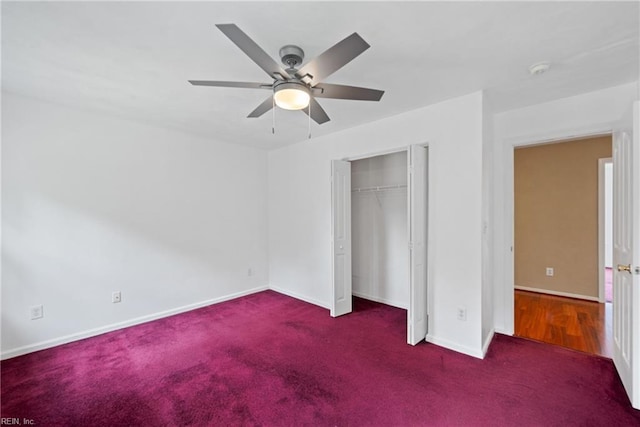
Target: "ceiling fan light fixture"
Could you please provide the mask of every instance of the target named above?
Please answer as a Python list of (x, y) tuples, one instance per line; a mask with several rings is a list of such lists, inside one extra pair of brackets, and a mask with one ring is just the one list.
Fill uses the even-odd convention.
[(274, 89), (274, 100), (276, 105), (282, 109), (291, 110), (301, 110), (308, 107), (310, 100), (310, 92), (306, 85), (295, 82), (287, 82), (277, 85)]

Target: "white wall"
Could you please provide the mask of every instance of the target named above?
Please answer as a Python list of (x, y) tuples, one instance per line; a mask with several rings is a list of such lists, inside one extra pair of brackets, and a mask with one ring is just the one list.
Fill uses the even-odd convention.
[(409, 304), (409, 279), (408, 272), (409, 262), (408, 239), (407, 154), (403, 151), (386, 155), (362, 159), (351, 162), (352, 177), (351, 181), (352, 189), (369, 189), (376, 186), (403, 185), (405, 187), (378, 191), (352, 191), (352, 284), (352, 291), (354, 295), (406, 309)]
[[(267, 242), (267, 153), (262, 151), (234, 146), (180, 133), (64, 108), (3, 92), (2, 105), (2, 356), (7, 357), (45, 347), (265, 287), (268, 283)], [(29, 320), (29, 306), (44, 304), (44, 319)], [(111, 304), (111, 292), (122, 291), (122, 303)]]
[(517, 146), (546, 141), (555, 140), (561, 137), (565, 139), (582, 136), (587, 132), (595, 133), (610, 129), (628, 113), (633, 101), (638, 98), (638, 86), (636, 82), (627, 84), (536, 105), (520, 109), (499, 113), (494, 116), (495, 136), (513, 146)]
[(522, 146), (542, 142), (567, 139), (610, 132), (620, 126), (621, 119), (628, 115), (633, 101), (638, 99), (638, 84), (635, 82), (610, 88), (498, 114), (494, 116), (495, 153), (494, 158), (494, 221), (498, 226), (494, 234), (496, 247), (495, 280), (494, 295), (496, 331), (513, 334), (513, 189), (513, 146)]
[[(429, 341), (475, 356), (482, 356), (481, 319), (482, 243), (481, 237), (482, 195), (483, 94), (478, 92), (324, 137), (317, 138), (269, 152), (269, 261), (270, 283), (273, 288), (325, 307), (329, 304), (331, 282), (330, 175), (332, 159), (352, 158), (406, 147), (411, 144), (429, 144), (429, 236), (428, 243), (430, 295)], [(457, 307), (467, 308), (467, 321), (456, 320)]]

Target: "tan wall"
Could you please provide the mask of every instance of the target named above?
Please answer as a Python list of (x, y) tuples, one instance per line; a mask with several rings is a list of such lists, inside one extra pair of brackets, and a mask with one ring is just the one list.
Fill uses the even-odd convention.
[[(515, 285), (593, 297), (598, 297), (598, 159), (612, 156), (611, 136), (606, 136), (517, 149), (514, 154), (515, 228)], [(546, 267), (554, 267), (554, 277), (546, 276)]]

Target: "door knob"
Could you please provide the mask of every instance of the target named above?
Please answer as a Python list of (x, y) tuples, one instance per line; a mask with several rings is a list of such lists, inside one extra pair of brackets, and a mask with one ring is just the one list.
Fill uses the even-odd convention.
[(631, 274), (631, 265), (624, 265), (618, 264), (617, 267), (617, 269), (619, 272), (626, 271)]

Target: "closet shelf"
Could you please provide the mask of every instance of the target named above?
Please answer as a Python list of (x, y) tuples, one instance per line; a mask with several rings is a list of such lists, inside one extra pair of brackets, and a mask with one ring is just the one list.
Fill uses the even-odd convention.
[(377, 186), (360, 188), (356, 188), (352, 189), (352, 192), (373, 192), (390, 190), (395, 189), (405, 188), (408, 186), (405, 184), (397, 184), (395, 185), (391, 185)]

